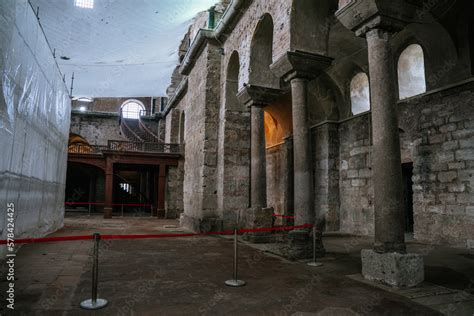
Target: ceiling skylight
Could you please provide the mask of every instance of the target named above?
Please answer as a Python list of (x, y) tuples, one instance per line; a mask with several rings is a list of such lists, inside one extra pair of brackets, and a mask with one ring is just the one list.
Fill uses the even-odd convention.
[(91, 9), (95, 8), (94, 7), (94, 0), (74, 0), (74, 5), (77, 7)]

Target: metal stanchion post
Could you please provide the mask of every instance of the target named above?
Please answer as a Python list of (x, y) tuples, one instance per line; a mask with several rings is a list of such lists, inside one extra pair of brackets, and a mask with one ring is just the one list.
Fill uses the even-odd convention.
[(89, 209), (88, 207), (89, 212), (88, 216), (90, 217), (91, 215), (91, 211), (92, 205), (89, 201)]
[(94, 245), (93, 261), (92, 280), (92, 298), (84, 301), (80, 303), (81, 308), (89, 310), (95, 310), (100, 309), (104, 307), (109, 303), (106, 299), (97, 298), (98, 284), (98, 264), (99, 248), (100, 234), (96, 233), (93, 235)]
[(121, 215), (123, 218), (124, 214), (124, 206), (122, 203), (121, 208)]
[(233, 275), (233, 279), (225, 281), (225, 284), (229, 286), (236, 287), (244, 286), (246, 283), (245, 281), (241, 280), (238, 279), (238, 244), (238, 230), (239, 229), (235, 228), (234, 233), (234, 258), (233, 269), (234, 267)]
[(307, 264), (307, 265), (315, 267), (323, 266), (323, 264), (319, 262), (316, 262), (316, 229), (317, 231), (316, 225), (313, 225), (313, 261), (308, 263)]

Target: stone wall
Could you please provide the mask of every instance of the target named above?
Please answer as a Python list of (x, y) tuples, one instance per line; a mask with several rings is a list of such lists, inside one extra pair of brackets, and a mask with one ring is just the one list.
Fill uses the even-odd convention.
[(129, 141), (120, 131), (120, 118), (118, 114), (94, 113), (96, 114), (91, 113), (73, 112), (71, 116), (71, 123), (70, 132), (81, 136), (92, 145), (107, 145), (108, 140), (116, 140)]
[(286, 179), (285, 174), (287, 170), (287, 153), (285, 149), (285, 144), (281, 144), (267, 148), (266, 154), (267, 182), (267, 207), (273, 207), (275, 213), (280, 214), (285, 214), (287, 197), (286, 196), (288, 191), (286, 186), (285, 179)]
[(169, 167), (167, 173), (167, 180), (166, 193), (165, 208), (167, 212), (167, 218), (178, 218), (183, 211), (183, 177), (184, 161), (181, 160), (177, 167)]
[[(7, 223), (14, 224), (14, 238), (41, 237), (62, 227), (64, 215), (64, 198), (67, 156), (67, 148), (71, 105), (67, 89), (34, 12), (26, 0), (2, 0), (0, 4), (0, 68), (2, 72), (0, 79), (0, 146), (2, 150), (2, 156), (0, 160), (0, 229), (1, 239), (7, 239)], [(0, 246), (0, 258), (6, 254), (6, 246)]]
[(339, 131), (338, 124), (333, 122), (325, 122), (312, 128), (312, 135), (314, 170), (314, 205), (316, 217), (324, 216), (326, 219), (326, 230), (331, 231), (338, 231), (340, 227), (340, 220), (339, 203), (340, 199), (339, 188), (339, 167), (340, 163), (339, 156)]
[(172, 111), (166, 116), (166, 139), (171, 140), (176, 134), (173, 127), (177, 117), (172, 112), (185, 113), (184, 133), (185, 153), (183, 194), (184, 214), (183, 225), (195, 230), (210, 230), (209, 220), (218, 218), (217, 203), (217, 138), (220, 98), (219, 94), (220, 70), (220, 51), (214, 44), (208, 43), (203, 49), (195, 65), (196, 70), (189, 75), (187, 92)]
[(370, 115), (367, 113), (349, 119), (339, 124), (339, 190), (340, 209), (339, 213), (340, 221), (340, 231), (353, 234), (370, 235), (374, 234), (374, 217), (373, 200), (371, 160), (371, 150), (369, 141), (370, 137)]
[(422, 241), (474, 248), (474, 79), (464, 83), (400, 102), (401, 113), (400, 118), (402, 132), (402, 142), (405, 162), (412, 155), (414, 167), (413, 175), (414, 207), (414, 230), (415, 238)]
[[(287, 137), (284, 142), (276, 146), (268, 147), (266, 151), (267, 173), (267, 206), (273, 208), (275, 214), (288, 215), (294, 215), (294, 199), (293, 176), (294, 171), (293, 166), (293, 144), (291, 138)], [(280, 218), (275, 218), (275, 224), (282, 224), (287, 221), (284, 221)]]
[[(136, 100), (141, 102), (144, 106), (146, 111), (151, 111), (152, 107), (152, 97), (134, 97), (132, 98), (94, 98), (92, 102), (83, 102), (75, 100), (72, 104), (72, 109), (77, 111), (80, 107), (84, 107), (88, 110), (86, 111), (105, 112), (120, 113), (120, 110), (123, 103), (129, 100)], [(155, 102), (159, 104), (159, 100)], [(156, 110), (159, 111), (159, 109)]]
[(260, 17), (267, 13), (272, 16), (274, 28), (273, 43), (273, 61), (275, 61), (287, 51), (290, 47), (290, 43), (289, 39), (290, 35), (290, 17), (292, 0), (279, 0), (263, 1), (253, 1), (235, 27), (233, 32), (229, 34), (223, 45), (225, 54), (222, 64), (225, 68), (233, 51), (238, 51), (240, 58), (240, 66), (239, 89), (243, 87), (245, 83), (249, 82), (250, 47), (253, 35)]
[(179, 123), (181, 111), (179, 108), (175, 108), (170, 111), (166, 117), (165, 122), (161, 128), (165, 128), (165, 138), (164, 136), (165, 143), (178, 143), (179, 141), (179, 127), (180, 121)]
[[(413, 185), (414, 237), (418, 240), (438, 244), (446, 244), (463, 247), (473, 247), (474, 233), (474, 124), (474, 81), (470, 80), (464, 83), (404, 100), (399, 103), (400, 111), (399, 115), (402, 159), (402, 163), (413, 163)], [(340, 162), (340, 231), (355, 234), (373, 235), (373, 189), (371, 179), (371, 149), (369, 145), (370, 134), (369, 113), (343, 121), (339, 124)]]

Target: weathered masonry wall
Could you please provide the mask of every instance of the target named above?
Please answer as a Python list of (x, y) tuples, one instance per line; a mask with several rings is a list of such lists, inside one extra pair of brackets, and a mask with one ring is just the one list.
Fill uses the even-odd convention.
[(189, 75), (187, 92), (172, 111), (167, 115), (166, 132), (165, 139), (171, 141), (179, 139), (179, 134), (181, 117), (184, 117), (182, 130), (184, 131), (185, 154), (183, 188), (183, 203), (184, 211), (182, 224), (194, 230), (208, 230), (218, 222), (216, 177), (217, 171), (217, 139), (219, 107), (219, 87), (218, 83), (220, 79), (220, 50), (213, 43), (208, 43), (203, 49), (195, 65), (195, 70)]
[[(399, 103), (400, 109), (399, 115), (402, 159), (402, 163), (413, 163), (413, 179), (414, 235), (417, 240), (438, 244), (447, 244), (463, 247), (474, 247), (474, 80), (462, 84), (414, 97)], [(357, 234), (373, 234), (373, 189), (371, 178), (371, 149), (369, 144), (370, 134), (369, 112), (345, 121), (339, 124), (340, 179), (339, 183), (340, 207), (340, 231)]]
[[(2, 70), (0, 96), (0, 146), (2, 150), (2, 158), (0, 162), (0, 226), (1, 240), (6, 238), (7, 203), (14, 203), (15, 238), (28, 237), (39, 237), (62, 227), (64, 214), (64, 197), (66, 170), (68, 136), (70, 120), (70, 101), (67, 89), (34, 13), (26, 0), (5, 0), (0, 2), (0, 66)], [(6, 247), (0, 247), (0, 255), (5, 256)]]
[(179, 218), (179, 216), (183, 211), (183, 177), (184, 161), (180, 161), (178, 167), (169, 167), (167, 173), (166, 199), (165, 204), (165, 208), (167, 211), (167, 218)]
[(73, 112), (71, 116), (71, 123), (70, 132), (79, 135), (92, 145), (107, 145), (108, 140), (117, 140), (128, 141), (126, 137), (120, 133), (120, 117), (118, 114), (108, 113), (91, 113)]
[(414, 197), (414, 233), (417, 240), (474, 248), (474, 90), (474, 79), (465, 83), (404, 101), (401, 105), (400, 125), (403, 132), (401, 136), (405, 162), (411, 151), (414, 167), (413, 185)]
[[(151, 111), (153, 106), (152, 102), (159, 103), (159, 98), (153, 101), (151, 97), (133, 97), (131, 98), (96, 98), (91, 102), (82, 102), (77, 100), (73, 101), (72, 106), (72, 110), (77, 110), (81, 107), (86, 107), (87, 111), (104, 112), (120, 113), (121, 107), (123, 103), (129, 100), (136, 100), (141, 102), (144, 106), (146, 111)], [(159, 110), (157, 107), (156, 109), (158, 112)]]
[(285, 176), (287, 161), (287, 154), (284, 147), (284, 144), (280, 144), (267, 149), (266, 153), (267, 181), (267, 205), (274, 208), (274, 211), (279, 214), (284, 214), (286, 200)]
[(374, 232), (374, 218), (373, 199), (371, 161), (371, 150), (369, 140), (371, 138), (369, 120), (370, 114), (365, 114), (351, 119), (344, 122), (339, 125), (339, 172), (340, 179), (339, 183), (340, 215), (340, 230), (343, 232), (365, 235), (372, 235)]
[(242, 17), (238, 22), (234, 29), (239, 31), (231, 32), (223, 45), (225, 53), (222, 64), (225, 69), (233, 51), (238, 51), (240, 58), (239, 90), (244, 84), (249, 82), (250, 49), (252, 37), (257, 26), (260, 17), (267, 13), (272, 16), (274, 28), (273, 39), (273, 61), (275, 61), (283, 54), (290, 49), (290, 16), (292, 4), (291, 0), (281, 0), (277, 1), (253, 1)]

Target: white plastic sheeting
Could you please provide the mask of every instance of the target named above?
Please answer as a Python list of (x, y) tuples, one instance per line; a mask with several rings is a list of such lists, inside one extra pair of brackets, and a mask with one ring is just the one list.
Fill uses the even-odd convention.
[(93, 8), (82, 8), (74, 5), (74, 0), (31, 0), (33, 7), (39, 7), (39, 15), (47, 37), (56, 52), (58, 62), (62, 71), (66, 76), (68, 86), (73, 72), (75, 76), (73, 95), (77, 97), (119, 97), (164, 96), (171, 80), (171, 75), (178, 62), (178, 47), (194, 17), (198, 12), (207, 10), (219, 0), (93, 0)]
[(0, 223), (0, 231), (5, 238), (6, 203), (15, 203), (15, 229), (16, 237), (27, 236), (41, 236), (62, 226), (64, 214), (64, 193), (67, 158), (67, 148), (70, 120), (70, 101), (67, 89), (34, 13), (26, 0), (0, 0), (0, 67), (1, 71), (0, 110)]

